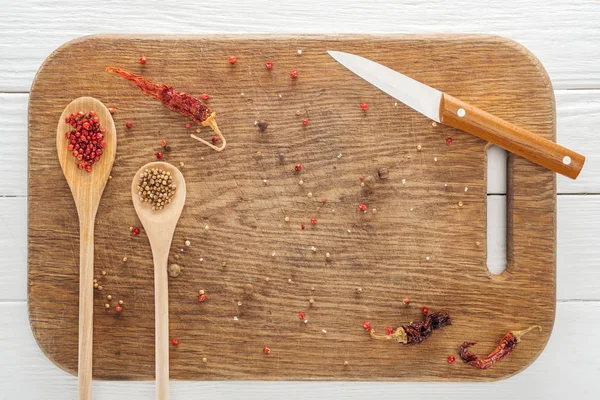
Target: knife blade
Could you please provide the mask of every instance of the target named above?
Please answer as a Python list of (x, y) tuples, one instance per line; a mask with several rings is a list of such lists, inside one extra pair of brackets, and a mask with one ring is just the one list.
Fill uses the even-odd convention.
[(435, 121), (467, 132), (525, 158), (537, 164), (573, 179), (578, 176), (585, 162), (584, 156), (488, 113), (467, 103), (369, 59), (352, 54), (336, 51), (326, 51), (332, 58), (352, 72), (379, 89), (418, 112)]

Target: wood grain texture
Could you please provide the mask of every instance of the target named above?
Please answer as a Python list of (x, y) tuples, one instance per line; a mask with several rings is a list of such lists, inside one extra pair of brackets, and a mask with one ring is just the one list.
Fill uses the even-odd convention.
[(36, 71), (45, 58), (61, 44), (85, 34), (104, 33), (208, 34), (263, 33), (273, 34), (340, 33), (495, 33), (511, 38), (526, 46), (540, 59), (550, 74), (554, 87), (560, 89), (583, 88), (600, 88), (600, 72), (598, 68), (600, 33), (598, 26), (600, 11), (596, 0), (575, 0), (568, 2), (561, 0), (507, 0), (500, 2), (474, 2), (470, 0), (457, 0), (450, 2), (443, 0), (418, 1), (358, 0), (305, 0), (301, 2), (293, 0), (255, 0), (251, 2), (240, 0), (221, 0), (208, 5), (191, 0), (152, 2), (151, 6), (144, 0), (107, 0), (86, 5), (87, 16), (83, 19), (72, 18), (72, 4), (43, 0), (29, 0), (25, 8), (18, 2), (3, 2), (0, 30), (0, 91), (28, 91)]
[[(592, 400), (597, 392), (598, 359), (600, 351), (596, 345), (600, 324), (600, 302), (559, 302), (557, 306), (556, 323), (546, 349), (532, 365), (521, 373), (509, 379), (485, 384), (465, 382), (460, 383), (362, 382), (323, 382), (207, 381), (171, 381), (172, 399), (197, 399), (201, 396), (219, 400), (266, 399), (316, 400), (327, 399), (360, 399), (391, 396), (400, 393), (403, 398), (423, 398), (439, 400), (456, 399), (479, 400), (483, 398), (493, 400), (520, 399), (538, 400), (579, 398)], [(39, 349), (32, 336), (27, 317), (27, 305), (23, 303), (0, 303), (0, 331), (3, 335), (0, 345), (0, 383), (5, 399), (21, 399), (54, 400), (75, 398), (77, 391), (77, 379), (52, 364)], [(155, 382), (144, 382), (94, 381), (94, 400), (147, 400), (153, 397)], [(451, 368), (460, 367), (458, 363)]]
[[(127, 191), (136, 168), (153, 158), (161, 139), (167, 138), (174, 148), (167, 161), (183, 163), (189, 198), (172, 246), (172, 258), (185, 267), (183, 274), (170, 282), (170, 330), (182, 343), (170, 351), (172, 379), (492, 380), (512, 375), (531, 363), (540, 354), (552, 329), (555, 305), (555, 175), (516, 156), (509, 159), (509, 265), (502, 277), (490, 278), (485, 267), (485, 142), (449, 127), (436, 127), (356, 77), (349, 75), (323, 52), (329, 48), (357, 53), (389, 66), (553, 140), (555, 131), (554, 99), (547, 75), (531, 54), (513, 42), (495, 37), (282, 37), (218, 38), (128, 37), (104, 36), (74, 41), (54, 52), (39, 72), (30, 97), (29, 144), (29, 309), (34, 335), (45, 353), (61, 367), (74, 372), (77, 283), (76, 252), (73, 247), (75, 213), (55, 160), (48, 156), (46, 126), (69, 100), (87, 93), (118, 109), (115, 118), (119, 135), (119, 148), (111, 180), (99, 210), (96, 243), (97, 274), (105, 268), (104, 291), (96, 296), (95, 337), (94, 372), (99, 379), (153, 379), (152, 265), (145, 236), (132, 237), (126, 227), (138, 224)], [(230, 144), (222, 154), (189, 143), (184, 118), (172, 113), (125, 82), (101, 71), (110, 64), (123, 67), (192, 94), (211, 93), (211, 105)], [(446, 309), (454, 318), (453, 326), (436, 333), (422, 345), (410, 347), (370, 340), (360, 325), (368, 318), (375, 327), (404, 324), (419, 317), (419, 309), (400, 306), (404, 296), (435, 309)], [(464, 365), (449, 369), (446, 358), (464, 339), (480, 339), (478, 351), (488, 352), (506, 331), (540, 323), (544, 333), (526, 337), (508, 361), (484, 373)], [(101, 308), (108, 293), (125, 299), (126, 310), (120, 317)], [(357, 176), (373, 177), (382, 166), (390, 169), (388, 180), (375, 179), (367, 191), (359, 186)], [(270, 122), (267, 132), (259, 133), (252, 123), (259, 118)], [(363, 214), (355, 207), (362, 201), (379, 212)], [(208, 302), (197, 303), (197, 289), (207, 289)], [(225, 60), (234, 53), (240, 61), (233, 68)], [(298, 321), (298, 311), (306, 311), (309, 324)], [(357, 107), (362, 100), (371, 105), (368, 114)], [(142, 53), (150, 60), (143, 68), (137, 60)], [(268, 59), (277, 65), (272, 72), (263, 67)], [(301, 74), (296, 82), (288, 76), (293, 68)], [(273, 350), (268, 358), (260, 351), (265, 344)], [(300, 161), (305, 166), (299, 175), (292, 166)], [(134, 122), (131, 131), (122, 129), (126, 119)], [(365, 292), (357, 298), (355, 287), (362, 286)], [(320, 221), (313, 227), (307, 221), (313, 216)], [(310, 125), (303, 127), (299, 120), (309, 117)], [(444, 142), (449, 135), (455, 140), (451, 147)], [(331, 262), (325, 261), (324, 252), (332, 252)]]

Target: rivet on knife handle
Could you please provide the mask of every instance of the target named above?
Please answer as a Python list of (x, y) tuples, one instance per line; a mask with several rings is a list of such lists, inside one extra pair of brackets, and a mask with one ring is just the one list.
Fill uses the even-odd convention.
[(583, 167), (585, 160), (584, 156), (542, 137), (510, 123), (466, 103), (444, 92), (440, 104), (440, 122), (444, 124), (467, 132), (516, 154), (553, 171), (573, 179), (577, 177)]

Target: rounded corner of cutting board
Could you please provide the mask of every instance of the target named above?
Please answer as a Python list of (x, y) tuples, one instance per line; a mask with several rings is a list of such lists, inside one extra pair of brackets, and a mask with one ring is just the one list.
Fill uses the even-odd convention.
[(44, 355), (56, 366), (62, 370), (73, 376), (78, 376), (77, 370), (73, 369), (67, 364), (60, 361), (56, 358), (53, 352), (47, 350), (46, 346), (42, 340), (40, 340), (38, 329), (37, 322), (32, 316), (32, 308), (30, 301), (28, 301), (28, 308), (27, 306), (29, 323), (31, 331), (37, 345)]

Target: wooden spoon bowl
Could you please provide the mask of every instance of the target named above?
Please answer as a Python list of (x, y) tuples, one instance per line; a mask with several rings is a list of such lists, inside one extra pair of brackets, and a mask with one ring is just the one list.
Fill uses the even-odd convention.
[[(170, 164), (163, 162), (152, 162), (141, 167), (137, 172), (132, 181), (131, 191), (134, 207), (148, 237), (152, 250), (154, 265), (155, 306), (155, 349), (156, 355), (155, 359), (156, 379), (156, 398), (162, 400), (168, 399), (169, 393), (169, 329), (168, 306), (168, 277), (167, 270), (168, 256), (175, 228), (181, 214), (186, 198), (186, 185), (182, 174), (177, 168)], [(143, 201), (138, 194), (138, 187), (140, 180), (140, 176), (146, 169), (150, 170), (154, 168), (158, 168), (171, 174), (176, 190), (171, 202), (167, 204), (160, 210), (153, 210), (150, 204)]]
[[(117, 141), (115, 125), (110, 113), (103, 103), (91, 97), (81, 97), (71, 102), (64, 110), (58, 123), (57, 132), (57, 151), (60, 164), (73, 196), (80, 221), (79, 325), (78, 356), (78, 381), (79, 399), (91, 399), (92, 357), (93, 333), (93, 294), (94, 232), (95, 218), (101, 197), (114, 162), (116, 151)], [(77, 167), (78, 161), (68, 149), (68, 141), (64, 133), (73, 130), (72, 126), (66, 123), (65, 119), (73, 113), (81, 111), (87, 114), (90, 110), (94, 110), (99, 118), (100, 124), (105, 128), (104, 139), (107, 144), (99, 161), (94, 164), (91, 173)]]

